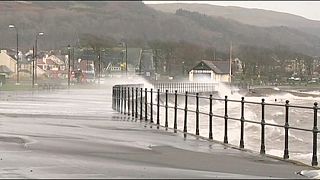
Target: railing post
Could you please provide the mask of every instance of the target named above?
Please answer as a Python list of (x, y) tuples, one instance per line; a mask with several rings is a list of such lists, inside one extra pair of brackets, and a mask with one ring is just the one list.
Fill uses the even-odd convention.
[(174, 93), (175, 98), (174, 96), (175, 101), (174, 110), (174, 131), (176, 134), (177, 130), (177, 90), (175, 90), (175, 95)]
[(197, 91), (196, 96), (196, 135), (199, 135), (199, 94)]
[(228, 134), (227, 136), (228, 132), (227, 134), (228, 128), (228, 112), (227, 114), (228, 110), (228, 104), (227, 106), (228, 99), (227, 101), (228, 96), (225, 96), (225, 114), (224, 116), (225, 124), (224, 139), (224, 143), (228, 143)]
[(145, 88), (145, 119), (146, 123), (148, 119), (147, 116), (148, 118), (147, 113), (147, 107), (148, 103), (147, 98), (147, 88)]
[(159, 129), (160, 121), (160, 89), (157, 89), (157, 129)]
[(131, 92), (132, 96), (132, 111), (131, 116), (132, 114), (132, 119), (134, 119), (135, 115), (135, 113), (134, 108), (135, 110), (134, 103), (134, 87), (132, 87), (131, 90), (132, 94)]
[(187, 133), (187, 119), (188, 105), (187, 107), (188, 103), (188, 93), (186, 90), (185, 95), (185, 101), (184, 116), (184, 128), (183, 132), (186, 133)]
[(114, 95), (114, 91), (115, 87), (113, 85), (112, 90), (112, 109), (114, 110), (115, 109), (114, 106), (114, 98), (115, 100)]
[(138, 88), (136, 88), (135, 96), (136, 95), (135, 102), (136, 106), (135, 104), (136, 107), (135, 112), (135, 117), (137, 120), (138, 116)]
[(265, 99), (262, 99), (261, 108), (262, 108), (261, 111), (261, 145), (260, 154), (265, 154)]
[(316, 166), (318, 165), (317, 158), (317, 135), (318, 131), (317, 124), (317, 116), (318, 104), (316, 101), (314, 104), (314, 120), (313, 135), (313, 151), (312, 162), (312, 166)]
[(124, 98), (123, 99), (124, 95), (123, 87), (121, 85), (121, 110), (120, 108), (121, 115), (123, 113), (123, 109), (124, 103), (123, 104)]
[(153, 90), (151, 87), (150, 92), (150, 100), (151, 98), (150, 103), (150, 123), (153, 123)]
[(142, 113), (143, 113), (142, 109), (143, 111), (143, 88), (140, 88), (141, 95), (140, 98), (140, 121), (142, 121), (143, 117)]
[(127, 97), (126, 93), (127, 95), (126, 88), (126, 87), (123, 88), (124, 92), (124, 111), (123, 109), (124, 114), (126, 114), (126, 110), (127, 110), (126, 106), (127, 102), (127, 98), (126, 95)]
[(283, 158), (286, 159), (290, 158), (289, 157), (288, 142), (288, 137), (289, 121), (289, 100), (286, 100), (285, 109), (285, 126), (284, 124), (285, 132), (285, 145), (284, 154)]
[(212, 133), (213, 135), (212, 130), (212, 119), (213, 115), (212, 108), (212, 94), (210, 94), (209, 103), (209, 139), (213, 139)]
[(131, 104), (130, 99), (130, 87), (128, 87), (128, 115), (130, 118), (130, 102)]
[(241, 127), (240, 142), (240, 148), (244, 148), (244, 97), (241, 97), (241, 117), (240, 119), (241, 123)]
[(117, 111), (120, 112), (120, 86), (118, 86), (117, 89)]
[(167, 131), (168, 128), (168, 91), (166, 88), (165, 97), (165, 127)]

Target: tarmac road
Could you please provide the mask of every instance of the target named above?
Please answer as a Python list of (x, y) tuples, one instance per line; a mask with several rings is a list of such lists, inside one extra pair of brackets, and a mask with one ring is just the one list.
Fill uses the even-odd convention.
[(226, 146), (188, 136), (185, 140), (180, 132), (176, 134), (169, 130), (151, 128), (143, 123), (128, 118), (111, 109), (111, 88), (107, 86), (97, 89), (82, 89), (62, 90), (47, 92), (30, 92), (12, 93), (0, 92), (0, 178), (305, 178), (295, 173), (304, 170), (313, 169), (308, 166), (299, 165), (225, 147)]

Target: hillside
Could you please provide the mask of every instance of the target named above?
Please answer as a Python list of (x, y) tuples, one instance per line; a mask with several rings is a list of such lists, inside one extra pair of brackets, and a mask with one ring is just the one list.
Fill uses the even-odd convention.
[(4, 47), (15, 48), (15, 35), (14, 31), (8, 28), (8, 24), (14, 24), (18, 27), (19, 35), (19, 43), (22, 48), (27, 49), (31, 49), (35, 39), (35, 35), (37, 31), (44, 31), (46, 35), (39, 40), (39, 48), (46, 49), (56, 48), (60, 49), (64, 47), (68, 44), (79, 44), (90, 39), (103, 41), (107, 39), (116, 43), (122, 39), (126, 39), (129, 46), (136, 46), (137, 41), (146, 46), (147, 42), (152, 40), (173, 41), (175, 42), (184, 41), (200, 45), (206, 47), (216, 47), (218, 51), (228, 52), (230, 41), (233, 41), (234, 47), (238, 45), (247, 45), (261, 47), (274, 48), (280, 46), (288, 47), (289, 49), (311, 55), (320, 55), (320, 39), (313, 35), (294, 29), (287, 27), (260, 27), (246, 24), (220, 17), (210, 17), (185, 11), (181, 11), (176, 14), (165, 13), (155, 10), (141, 2), (109, 1), (94, 2), (76, 1), (54, 1), (56, 2), (42, 1), (13, 2), (3, 1), (0, 4), (0, 30), (1, 36), (0, 43), (0, 47)]
[(303, 17), (287, 13), (278, 12), (269, 10), (258, 9), (252, 8), (246, 8), (230, 6), (221, 6), (205, 4), (192, 4), (174, 3), (169, 4), (148, 4), (147, 6), (163, 12), (172, 13), (174, 14), (178, 9), (183, 9), (197, 12), (206, 14), (210, 16), (218, 16), (230, 19), (235, 20), (241, 23), (246, 24), (264, 27), (277, 26), (286, 26), (300, 30), (315, 35), (320, 36), (320, 21), (310, 20)]

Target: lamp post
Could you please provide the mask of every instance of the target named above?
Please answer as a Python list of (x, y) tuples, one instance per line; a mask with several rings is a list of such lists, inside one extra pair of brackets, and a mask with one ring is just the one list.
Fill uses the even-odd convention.
[(185, 63), (186, 62), (182, 61), (182, 74), (184, 78), (185, 72)]
[(34, 88), (35, 80), (34, 82), (35, 78), (35, 48), (33, 45), (33, 53), (32, 68), (32, 88)]
[(126, 61), (126, 68), (125, 66), (126, 70), (126, 77), (128, 72), (127, 66), (128, 68), (128, 64), (127, 51), (127, 43), (123, 40), (121, 41), (122, 47), (124, 43), (125, 47), (125, 51), (126, 55), (125, 53)]
[(70, 88), (70, 57), (71, 51), (70, 53), (71, 48), (69, 44), (68, 46), (68, 88)]
[(39, 36), (43, 36), (45, 34), (42, 32), (38, 32), (36, 35), (35, 42), (35, 46), (34, 51), (35, 51), (34, 55), (33, 64), (33, 85), (32, 83), (33, 87), (36, 83), (37, 85), (37, 63), (38, 55), (37, 57), (38, 52), (37, 54), (38, 46), (38, 38)]
[(99, 59), (98, 70), (99, 73), (98, 74), (98, 84), (100, 85), (101, 69), (101, 51), (99, 48), (99, 57), (98, 55)]
[(74, 47), (72, 47), (72, 71), (75, 71), (75, 61), (74, 57), (75, 53), (74, 51)]
[(125, 46), (126, 52), (125, 50), (126, 54), (126, 77), (128, 72), (128, 71), (127, 67), (128, 69), (128, 64), (127, 51), (127, 43), (125, 41)]
[(18, 30), (16, 26), (12, 24), (11, 25), (10, 23), (9, 28), (14, 28), (16, 32), (16, 59), (17, 61), (16, 66), (17, 76), (17, 80), (16, 85), (19, 85), (20, 84), (19, 79), (19, 58), (18, 43)]

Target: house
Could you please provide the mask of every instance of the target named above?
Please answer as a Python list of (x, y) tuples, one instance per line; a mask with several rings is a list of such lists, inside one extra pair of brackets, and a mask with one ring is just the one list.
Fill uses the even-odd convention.
[(66, 74), (67, 72), (66, 66), (63, 60), (59, 58), (55, 55), (47, 55), (41, 59), (37, 59), (37, 76), (41, 75), (40, 76), (45, 74), (48, 77), (57, 79), (58, 78), (63, 78), (67, 76)]
[(4, 65), (5, 66), (12, 72), (16, 73), (16, 64), (17, 66), (16, 60), (7, 53), (7, 50), (1, 50), (0, 53), (0, 65)]
[(230, 61), (214, 61), (202, 60), (197, 64), (190, 70), (189, 71), (189, 80), (193, 82), (229, 82), (231, 81), (230, 70)]

